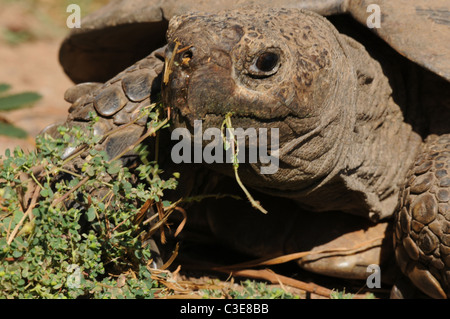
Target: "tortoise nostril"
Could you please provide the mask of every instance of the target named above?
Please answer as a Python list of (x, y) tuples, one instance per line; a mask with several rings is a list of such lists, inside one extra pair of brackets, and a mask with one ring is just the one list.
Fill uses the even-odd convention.
[(193, 52), (190, 50), (186, 50), (188, 51), (183, 52), (182, 57), (183, 60), (188, 59), (189, 59), (189, 60), (193, 58)]
[(193, 46), (191, 45), (189, 46), (187, 46), (178, 50), (177, 51), (176, 53), (179, 57), (179, 63), (180, 61), (182, 65), (189, 66), (189, 63), (190, 61), (193, 57)]

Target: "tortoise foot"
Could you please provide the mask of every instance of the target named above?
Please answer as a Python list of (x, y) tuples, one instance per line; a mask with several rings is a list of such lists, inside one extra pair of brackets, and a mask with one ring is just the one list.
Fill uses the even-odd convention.
[[(392, 268), (387, 266), (392, 252), (391, 242), (386, 240), (392, 232), (388, 222), (376, 224), (349, 232), (344, 232), (338, 237), (321, 245), (314, 247), (308, 255), (298, 260), (297, 263), (306, 270), (329, 276), (350, 279), (367, 280), (371, 274), (378, 273), (379, 277), (378, 282), (392, 283), (392, 278), (393, 272)], [(375, 287), (380, 288), (377, 284)]]
[(395, 242), (395, 252), (398, 263), (403, 273), (423, 292), (432, 298), (450, 298), (450, 292), (450, 162), (450, 135), (446, 134), (439, 137), (432, 137), (427, 141), (423, 153), (420, 155), (410, 173), (410, 177), (404, 191), (400, 209), (396, 217)]

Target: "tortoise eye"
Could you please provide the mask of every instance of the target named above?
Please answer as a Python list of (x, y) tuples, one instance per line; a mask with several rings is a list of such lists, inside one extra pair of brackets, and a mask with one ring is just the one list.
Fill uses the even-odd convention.
[(262, 54), (261, 54), (256, 61), (255, 65), (260, 71), (265, 72), (269, 72), (273, 70), (277, 64), (279, 59), (279, 57), (276, 53), (270, 52), (266, 52)]
[(252, 64), (249, 69), (249, 75), (256, 78), (263, 78), (268, 77), (276, 73), (279, 67), (280, 63), (280, 55), (275, 52), (266, 51), (262, 53), (256, 58)]

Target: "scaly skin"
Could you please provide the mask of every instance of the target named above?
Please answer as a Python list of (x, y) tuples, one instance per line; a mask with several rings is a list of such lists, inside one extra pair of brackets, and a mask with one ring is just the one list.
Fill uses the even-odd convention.
[[(157, 96), (160, 92), (160, 77), (164, 64), (156, 51), (103, 84), (99, 83), (86, 83), (80, 84), (68, 90), (65, 95), (65, 99), (73, 103), (69, 109), (69, 114), (65, 125), (70, 127), (75, 126), (86, 127), (90, 119), (90, 112), (99, 116), (99, 120), (94, 126), (94, 134), (102, 136), (136, 120), (141, 109), (157, 101)], [(140, 138), (146, 127), (147, 118), (143, 117), (116, 133), (110, 134), (98, 147), (104, 149), (110, 158), (114, 158)], [(56, 129), (58, 125), (54, 124), (44, 131), (50, 134), (57, 134)], [(68, 150), (66, 156), (69, 156), (72, 150)]]
[(446, 134), (439, 137), (432, 136), (428, 139), (423, 151), (409, 174), (409, 178), (402, 197), (400, 210), (396, 217), (395, 241), (397, 261), (401, 269), (411, 280), (417, 286), (425, 293), (434, 298), (450, 298), (450, 174), (450, 135)]

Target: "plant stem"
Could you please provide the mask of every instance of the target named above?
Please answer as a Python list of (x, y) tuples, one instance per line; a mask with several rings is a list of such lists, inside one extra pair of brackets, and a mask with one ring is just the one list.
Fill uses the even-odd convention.
[(239, 176), (238, 172), (239, 164), (237, 156), (238, 152), (238, 144), (236, 138), (234, 134), (234, 130), (231, 121), (232, 112), (226, 114), (224, 122), (222, 124), (222, 133), (225, 146), (226, 144), (226, 138), (223, 133), (223, 129), (226, 128), (228, 129), (231, 135), (231, 145), (230, 145), (233, 155), (233, 168), (235, 175), (236, 181), (243, 191), (253, 207), (258, 210), (265, 214), (269, 213), (263, 208), (259, 202), (255, 200), (247, 189), (242, 182)]
[(7, 241), (8, 246), (11, 245), (11, 244), (19, 230), (22, 225), (28, 216), (31, 221), (32, 219), (32, 210), (33, 210), (35, 206), (40, 192), (40, 188), (36, 188), (32, 197), (32, 201), (31, 201), (30, 205), (22, 218), (16, 226), (10, 235)]

